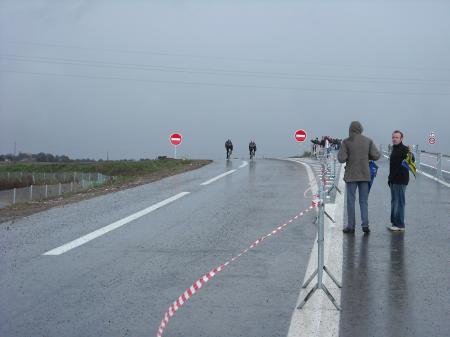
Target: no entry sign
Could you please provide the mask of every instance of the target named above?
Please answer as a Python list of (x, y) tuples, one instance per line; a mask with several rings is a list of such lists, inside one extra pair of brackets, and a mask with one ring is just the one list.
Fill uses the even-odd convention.
[(295, 133), (295, 137), (296, 141), (300, 142), (304, 142), (307, 138), (307, 134), (306, 131), (302, 130), (297, 130)]
[(176, 146), (182, 143), (182, 135), (178, 133), (174, 133), (170, 135), (170, 141), (172, 145)]

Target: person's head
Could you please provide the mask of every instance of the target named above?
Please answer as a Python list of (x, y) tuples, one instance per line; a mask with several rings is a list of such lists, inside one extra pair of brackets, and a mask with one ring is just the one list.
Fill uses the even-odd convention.
[(397, 130), (395, 130), (392, 134), (392, 143), (393, 145), (397, 145), (401, 143), (403, 140), (403, 133), (401, 131)]
[(349, 135), (351, 136), (355, 134), (362, 134), (363, 130), (364, 130), (362, 124), (358, 121), (352, 121), (349, 127)]

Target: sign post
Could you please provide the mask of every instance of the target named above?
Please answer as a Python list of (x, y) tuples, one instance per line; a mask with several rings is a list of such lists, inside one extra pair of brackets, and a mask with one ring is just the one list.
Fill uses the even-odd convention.
[(179, 133), (174, 133), (170, 135), (170, 141), (171, 143), (174, 147), (174, 159), (177, 159), (177, 146), (181, 144), (182, 142), (182, 135)]
[(307, 138), (307, 134), (305, 130), (301, 129), (295, 132), (294, 137), (297, 142), (301, 143), (305, 142)]

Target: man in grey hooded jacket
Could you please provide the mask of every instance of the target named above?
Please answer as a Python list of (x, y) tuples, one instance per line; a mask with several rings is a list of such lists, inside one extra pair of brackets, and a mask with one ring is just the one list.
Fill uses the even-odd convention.
[(362, 222), (362, 228), (365, 233), (369, 233), (368, 205), (369, 183), (371, 180), (369, 165), (369, 160), (378, 160), (380, 157), (380, 153), (371, 139), (362, 135), (363, 129), (361, 123), (357, 121), (353, 121), (350, 125), (349, 130), (349, 137), (343, 140), (342, 145), (338, 153), (338, 162), (346, 164), (345, 169), (344, 180), (346, 183), (347, 205), (348, 222), (343, 231), (345, 233), (355, 233), (355, 209), (356, 189), (358, 189), (359, 195), (359, 200)]

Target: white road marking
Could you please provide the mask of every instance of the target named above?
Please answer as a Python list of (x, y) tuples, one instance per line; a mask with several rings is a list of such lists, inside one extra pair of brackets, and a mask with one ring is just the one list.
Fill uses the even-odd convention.
[(293, 161), (293, 162), (301, 164), (306, 168), (309, 180), (309, 183), (311, 187), (313, 195), (318, 193), (318, 187), (316, 179), (315, 180), (314, 174), (310, 166), (303, 162), (295, 159), (289, 159), (289, 161)]
[(237, 171), (234, 169), (233, 169), (217, 176), (202, 183), (200, 185), (204, 186), (210, 184), (215, 181), (224, 177)]
[(243, 161), (243, 165), (242, 163), (238, 168), (242, 168), (248, 165), (248, 162), (247, 161)]
[[(340, 312), (336, 310), (325, 294), (321, 291), (316, 291), (313, 295), (301, 310), (295, 309), (292, 316), (289, 330), (288, 337), (339, 337), (339, 330)], [(336, 194), (336, 204), (326, 204), (327, 213), (336, 220), (335, 226), (326, 216), (325, 221), (325, 240), (324, 253), (325, 263), (338, 281), (341, 281), (342, 275), (342, 228), (344, 213), (344, 194)], [(315, 243), (312, 249), (304, 281), (314, 272), (317, 267), (317, 235)], [(328, 276), (324, 276), (324, 283), (336, 299), (337, 303), (340, 304), (340, 291)], [(314, 285), (316, 280), (313, 280), (307, 289), (301, 289), (296, 308)], [(340, 190), (345, 191), (343, 176), (344, 170), (341, 168), (339, 179), (337, 183)]]
[(42, 255), (60, 255), (70, 250), (80, 246), (103, 235), (120, 227), (149, 213), (154, 211), (172, 202), (189, 194), (191, 192), (183, 192), (178, 194), (142, 210), (122, 219), (101, 228), (81, 237), (61, 246), (47, 252)]

